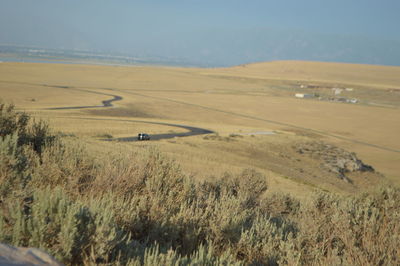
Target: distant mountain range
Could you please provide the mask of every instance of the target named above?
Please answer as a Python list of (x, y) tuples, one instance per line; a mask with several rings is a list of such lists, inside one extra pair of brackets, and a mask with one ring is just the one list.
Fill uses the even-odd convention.
[(211, 29), (202, 31), (182, 33), (170, 36), (158, 36), (151, 42), (159, 44), (149, 45), (147, 40), (138, 40), (132, 45), (126, 45), (122, 52), (99, 48), (91, 50), (85, 49), (59, 49), (12, 45), (0, 45), (0, 54), (16, 54), (21, 57), (40, 59), (94, 60), (98, 62), (103, 62), (123, 64), (153, 64), (183, 66), (218, 67), (237, 65), (247, 63), (280, 60), (298, 60), (353, 63), (400, 66), (400, 41), (394, 40), (383, 40), (371, 39), (360, 36), (351, 36), (313, 33), (309, 32), (273, 30), (269, 29), (235, 29), (229, 30)]
[[(234, 29), (230, 31), (216, 29), (203, 32), (197, 32), (196, 35), (188, 35), (184, 40), (174, 45), (170, 45), (166, 44), (166, 47), (177, 47), (173, 49), (170, 48), (160, 51), (161, 53), (178, 54), (185, 59), (205, 65), (227, 66), (236, 65), (244, 63), (281, 60), (299, 60), (352, 63), (387, 65), (400, 65), (400, 41), (386, 40), (380, 40), (359, 36), (352, 36), (327, 34), (289, 30), (285, 31), (281, 30), (261, 29)], [(203, 40), (209, 40), (206, 44)]]

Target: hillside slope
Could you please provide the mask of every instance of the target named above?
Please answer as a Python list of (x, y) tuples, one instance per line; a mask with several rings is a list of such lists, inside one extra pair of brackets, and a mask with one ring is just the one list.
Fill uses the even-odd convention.
[(218, 72), (220, 74), (236, 76), (243, 76), (247, 77), (271, 79), (294, 80), (332, 82), (334, 83), (366, 85), (382, 87), (400, 87), (400, 67), (389, 66), (354, 64), (318, 62), (300, 61), (275, 61), (271, 62), (266, 62), (241, 65), (229, 68), (215, 69), (208, 73)]

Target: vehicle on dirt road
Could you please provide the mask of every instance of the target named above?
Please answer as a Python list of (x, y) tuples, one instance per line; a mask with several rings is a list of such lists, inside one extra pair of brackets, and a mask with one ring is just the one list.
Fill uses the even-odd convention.
[(149, 140), (150, 140), (150, 136), (148, 134), (144, 133), (139, 133), (138, 136), (138, 141)]

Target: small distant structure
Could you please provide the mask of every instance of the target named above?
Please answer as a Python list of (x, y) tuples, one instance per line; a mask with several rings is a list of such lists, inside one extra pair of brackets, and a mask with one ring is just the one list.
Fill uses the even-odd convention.
[(300, 88), (304, 89), (305, 88), (313, 89), (317, 89), (321, 87), (322, 86), (317, 85), (307, 84), (302, 84), (301, 83)]
[(327, 99), (330, 101), (335, 102), (350, 103), (355, 104), (359, 102), (359, 100), (355, 98), (351, 98), (351, 99), (343, 97), (335, 98), (337, 97), (332, 97)]
[(340, 95), (343, 90), (344, 89), (338, 88), (332, 88), (332, 90), (334, 93), (334, 95)]
[(400, 94), (400, 89), (392, 88), (393, 89), (389, 89), (389, 92), (393, 93)]
[(353, 88), (345, 88), (346, 91), (350, 92), (354, 90)]
[(313, 98), (314, 96), (314, 94), (297, 93), (295, 95), (296, 98)]
[(354, 103), (352, 104), (358, 103), (358, 99), (352, 98), (354, 99), (349, 99), (348, 103), (349, 102), (350, 103)]

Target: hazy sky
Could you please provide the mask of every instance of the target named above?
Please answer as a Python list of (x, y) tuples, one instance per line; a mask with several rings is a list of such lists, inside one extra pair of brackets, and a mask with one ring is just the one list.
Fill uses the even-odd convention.
[(140, 56), (159, 56), (184, 60), (198, 65), (228, 65), (256, 61), (294, 59), (400, 65), (400, 0), (283, 0), (279, 1), (259, 0), (175, 0), (154, 1), (116, 0), (0, 0), (0, 43), (29, 45), (53, 48), (83, 49), (123, 53)]

